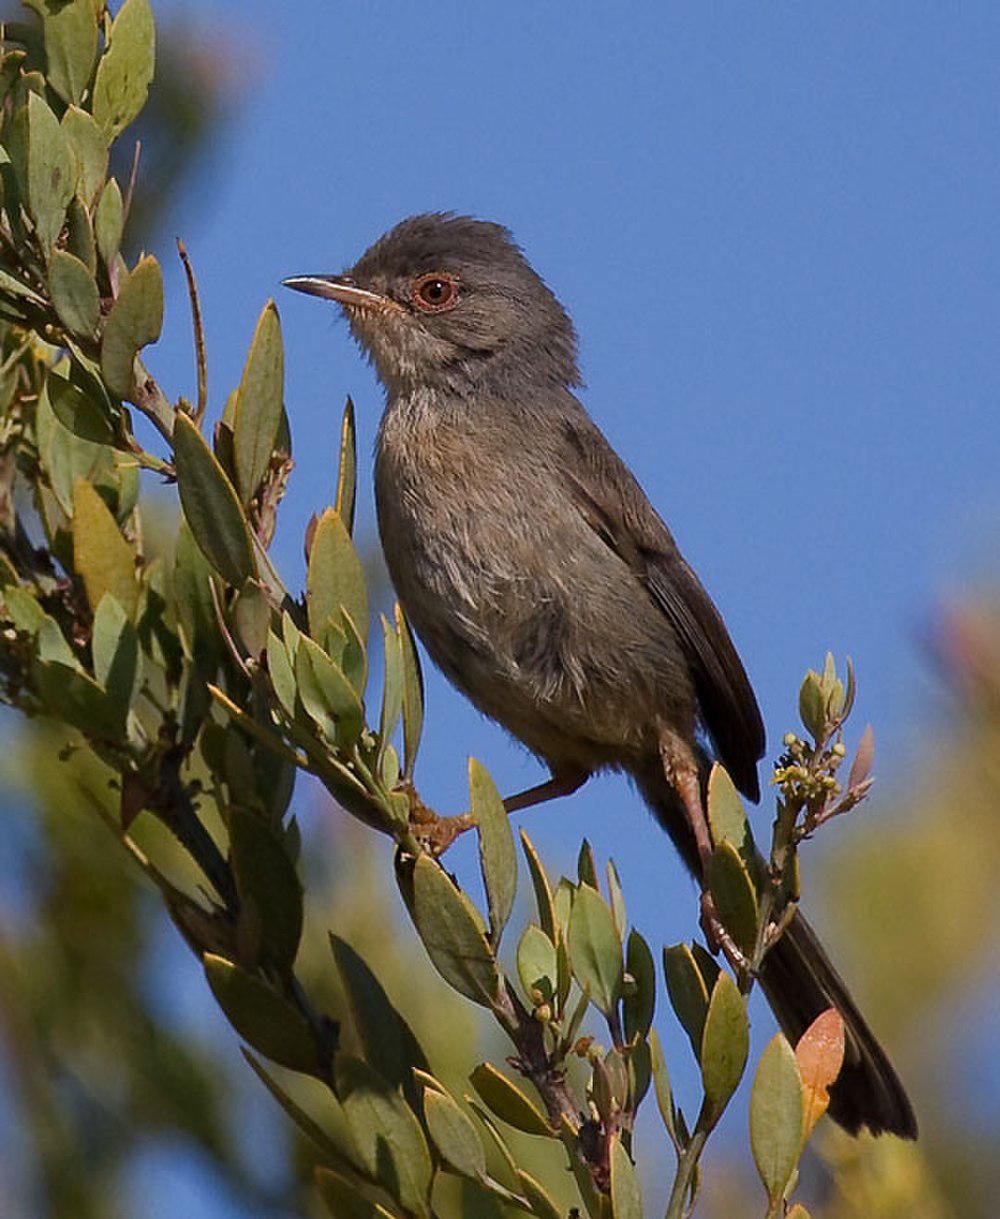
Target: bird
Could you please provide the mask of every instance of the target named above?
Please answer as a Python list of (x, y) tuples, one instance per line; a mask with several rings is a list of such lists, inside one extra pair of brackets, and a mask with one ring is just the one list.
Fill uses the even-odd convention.
[[(550, 779), (505, 800), (508, 813), (572, 793), (597, 771), (618, 771), (628, 775), (702, 887), (712, 847), (702, 794), (708, 767), (715, 757), (749, 801), (760, 800), (758, 763), (765, 750), (765, 729), (752, 686), (720, 614), (640, 485), (581, 404), (576, 332), (570, 316), (503, 225), (444, 211), (408, 217), (382, 236), (343, 274), (291, 276), (286, 287), (338, 303), (385, 391), (385, 404), (376, 440), (375, 497), (380, 537), (392, 582), (407, 618), (440, 671), (480, 710), (524, 744), (549, 769)], [(794, 1044), (813, 1020), (833, 1005), (844, 1019), (847, 1055), (830, 1095), (829, 1115), (846, 1130), (917, 1137), (916, 1118), (903, 1084), (808, 923), (799, 911), (760, 964), (759, 981), (782, 1030)]]

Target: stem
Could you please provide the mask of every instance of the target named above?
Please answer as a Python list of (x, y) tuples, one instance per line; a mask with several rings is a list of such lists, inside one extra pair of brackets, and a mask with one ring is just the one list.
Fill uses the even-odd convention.
[(679, 1155), (677, 1170), (666, 1210), (665, 1219), (684, 1219), (688, 1213), (687, 1202), (700, 1158), (711, 1128), (701, 1129), (699, 1124), (687, 1145)]

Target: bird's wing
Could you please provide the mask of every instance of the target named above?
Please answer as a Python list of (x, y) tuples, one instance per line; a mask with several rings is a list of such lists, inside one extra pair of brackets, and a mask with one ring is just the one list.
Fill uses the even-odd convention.
[(721, 760), (738, 788), (755, 802), (760, 796), (757, 762), (765, 750), (765, 729), (751, 684), (717, 608), (680, 553), (669, 530), (653, 508), (637, 481), (590, 419), (585, 416), (567, 419), (564, 432), (566, 461), (559, 463), (580, 511), (590, 526), (636, 575), (673, 628), (690, 666), (702, 718)]

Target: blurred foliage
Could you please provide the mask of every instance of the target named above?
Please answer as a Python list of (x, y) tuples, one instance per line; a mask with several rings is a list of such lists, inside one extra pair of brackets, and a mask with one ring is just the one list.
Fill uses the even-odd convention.
[[(267, 553), (292, 462), (280, 322), (273, 301), (263, 306), (240, 382), (209, 424), (197, 288), (185, 254), (200, 377), (189, 397), (167, 397), (143, 362), (163, 323), (163, 276), (153, 256), (131, 261), (139, 196), (121, 168), (153, 78), (157, 43), (149, 0), (128, 0), (112, 13), (98, 0), (32, 0), (39, 23), (8, 28), (2, 59), (0, 273), (0, 692), (27, 720), (5, 765), (22, 811), (11, 811), (18, 886), (0, 912), (0, 1028), (22, 1170), (8, 1208), (48, 1217), (126, 1214), (125, 1167), (150, 1137), (185, 1145), (209, 1163), (249, 1215), (331, 1212), (334, 1216), (569, 1216), (638, 1219), (658, 1161), (634, 1163), (632, 1138), (641, 1104), (658, 1110), (674, 1159), (667, 1219), (689, 1213), (699, 1189), (702, 1152), (748, 1066), (747, 1002), (759, 965), (796, 908), (800, 842), (867, 795), (872, 748), (866, 733), (844, 780), (843, 725), (853, 702), (853, 672), (808, 672), (798, 699), (805, 736), (787, 733), (775, 777), (778, 808), (766, 865), (753, 855), (744, 810), (724, 770), (712, 772), (707, 805), (715, 850), (708, 878), (725, 969), (697, 943), (663, 952), (664, 988), (700, 1068), (700, 1104), (685, 1116), (671, 1093), (667, 1057), (652, 1024), (661, 986), (652, 948), (630, 923), (613, 862), (601, 868), (584, 842), (575, 877), (550, 878), (525, 835), (518, 846), (487, 771), (469, 760), (469, 813), (444, 819), (421, 803), (413, 781), (424, 715), (419, 660), (400, 608), (381, 618), (377, 650), (370, 647), (370, 588), (353, 540), (356, 464), (352, 405), (344, 410), (336, 500), (310, 524), (306, 593), (289, 593)], [(930, 1002), (950, 1000), (969, 971), (976, 939), (939, 926), (942, 908), (974, 920), (992, 869), (969, 865), (967, 833), (985, 841), (994, 772), (959, 817), (906, 827), (896, 849), (847, 861), (844, 918), (873, 964), (868, 989), (893, 988), (900, 1041), (913, 1029), (912, 985)], [(979, 1151), (951, 1122), (924, 1152), (889, 1141), (844, 1143), (820, 1127), (815, 1139), (828, 1189), (801, 1186), (815, 1216), (947, 1215), (957, 1184), (968, 1215), (978, 1203)], [(779, 1034), (754, 1065), (748, 1136), (757, 1171), (755, 1214), (806, 1219), (805, 1207), (787, 1203), (844, 1052), (842, 1022), (831, 1009), (793, 1047)], [(171, 1017), (151, 976), (165, 910), (204, 971), (198, 994), (212, 997), (244, 1044), (249, 1071), (223, 1044)], [(290, 1119), (284, 1167), (264, 1172), (246, 1138), (244, 1105), (251, 1070)], [(458, 832), (476, 830), (487, 910), (481, 912), (436, 857)], [(181, 516), (176, 529), (144, 514), (140, 469), (177, 487)], [(989, 664), (968, 679), (987, 754), (996, 743), (996, 687)], [(170, 87), (155, 91), (151, 132), (194, 130)], [(350, 815), (336, 829), (302, 813), (302, 795), (324, 790)], [(921, 952), (879, 941), (902, 908)], [(161, 171), (172, 183), (194, 144), (177, 140)], [(143, 447), (131, 427), (135, 410), (155, 426), (157, 451)], [(969, 751), (949, 774), (964, 789), (983, 751)], [(909, 976), (899, 967), (932, 945), (943, 957)], [(535, 898), (530, 913), (514, 903), (520, 872)], [(377, 834), (391, 840), (396, 874), (387, 878)], [(391, 914), (394, 888), (416, 936)], [(926, 928), (912, 887), (926, 878)], [(982, 653), (978, 635), (967, 630), (963, 655)], [(382, 654), (380, 681), (368, 671), (372, 653)]]

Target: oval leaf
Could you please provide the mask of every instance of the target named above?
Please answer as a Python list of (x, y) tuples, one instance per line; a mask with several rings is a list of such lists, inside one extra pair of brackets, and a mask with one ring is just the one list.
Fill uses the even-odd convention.
[(420, 1216), (428, 1215), (427, 1197), (433, 1173), (432, 1163), (422, 1130), (413, 1112), (396, 1090), (361, 1059), (346, 1056), (337, 1060), (337, 1079), (344, 1110), (360, 1155), (368, 1171), (403, 1207)]
[(123, 201), (120, 188), (115, 178), (111, 178), (102, 191), (94, 219), (94, 230), (97, 247), (106, 267), (110, 268), (114, 264), (122, 236), (124, 220)]
[(97, 285), (84, 263), (72, 254), (55, 249), (50, 256), (48, 270), (48, 286), (53, 305), (58, 316), (69, 331), (83, 338), (92, 338), (100, 319), (100, 304)]
[(94, 85), (92, 107), (95, 119), (111, 140), (131, 123), (145, 104), (149, 86), (153, 78), (155, 63), (155, 29), (153, 16), (148, 0), (125, 0), (112, 25), (108, 48), (100, 60)]
[(613, 1219), (642, 1219), (643, 1212), (641, 1192), (637, 1175), (631, 1159), (621, 1142), (620, 1136), (616, 1135), (612, 1140), (610, 1158), (610, 1185)]
[(703, 976), (688, 945), (678, 944), (664, 949), (663, 962), (668, 993), (674, 1012), (688, 1036), (697, 1059), (700, 1055), (705, 1021), (707, 1013), (709, 993)]
[(118, 294), (105, 323), (101, 346), (101, 371), (108, 386), (119, 398), (128, 398), (133, 392), (135, 358), (141, 349), (159, 338), (163, 317), (163, 286), (161, 270), (155, 258), (147, 255), (137, 264), (120, 285)]
[(568, 945), (574, 973), (582, 987), (588, 990), (591, 1000), (606, 1017), (610, 1014), (621, 993), (623, 970), (621, 945), (610, 909), (597, 892), (586, 883), (581, 883), (574, 893), (569, 922)]
[(98, 28), (93, 0), (71, 0), (61, 5), (34, 0), (29, 0), (43, 18), (47, 73), (48, 82), (64, 101), (71, 103), (79, 102), (89, 81), (97, 48)]
[(103, 499), (90, 483), (78, 480), (73, 489), (73, 518), (72, 522), (74, 566), (82, 578), (91, 607), (95, 612), (105, 593), (111, 593), (130, 617), (134, 616), (138, 602), (139, 586), (136, 577), (134, 555)]
[(717, 1117), (725, 1107), (739, 1083), (745, 1067), (749, 1046), (749, 1031), (745, 1003), (731, 976), (725, 972), (720, 972), (712, 992), (705, 1021), (700, 1058), (704, 1094), (713, 1116)]
[(108, 146), (104, 135), (89, 113), (70, 104), (63, 115), (61, 123), (77, 163), (76, 192), (88, 207), (104, 183), (108, 164)]
[(280, 323), (275, 303), (270, 299), (259, 317), (244, 368), (234, 407), (233, 438), (236, 479), (242, 503), (247, 504), (258, 489), (267, 471), (276, 442), (283, 409), (284, 358)]
[(817, 1017), (801, 1036), (795, 1048), (795, 1057), (803, 1083), (804, 1095), (804, 1139), (808, 1137), (829, 1105), (829, 1090), (837, 1078), (843, 1064), (845, 1049), (844, 1019), (836, 1008), (831, 1007)]
[(257, 574), (249, 528), (233, 487), (193, 421), (184, 413), (178, 412), (175, 417), (173, 441), (179, 493), (184, 513), (192, 534), (202, 552), (218, 573), (231, 585), (239, 587)]
[[(517, 964), (518, 974), (530, 1002), (550, 1002), (554, 994), (557, 975), (557, 956), (555, 947), (547, 935), (536, 925), (530, 924), (523, 933), (517, 948)], [(539, 1000), (533, 992), (538, 992)]]
[(626, 971), (631, 981), (625, 990), (624, 1003), (624, 1024), (626, 1040), (630, 1042), (637, 1036), (644, 1038), (651, 1028), (655, 1005), (656, 981), (655, 963), (652, 953), (643, 937), (634, 928), (629, 935), (626, 950)]
[(368, 597), (364, 570), (341, 516), (333, 509), (326, 509), (317, 522), (310, 549), (307, 579), (307, 606), (310, 634), (317, 640), (321, 639), (328, 620), (339, 621), (341, 606), (348, 613), (363, 642), (368, 630)]
[(488, 1006), (494, 1001), (499, 991), (501, 979), (495, 958), (484, 933), (480, 917), (466, 895), (458, 890), (441, 867), (426, 855), (420, 855), (412, 868), (412, 888), (408, 902), (412, 919), (431, 960), (444, 979), (455, 989), (477, 1003)]
[(470, 1081), (483, 1101), (494, 1114), (515, 1128), (529, 1134), (555, 1138), (553, 1130), (542, 1112), (525, 1092), (489, 1063), (481, 1063), (470, 1075)]
[(474, 1125), (453, 1099), (445, 1093), (427, 1088), (424, 1094), (424, 1108), (426, 1124), (431, 1138), (442, 1157), (454, 1170), (462, 1175), (476, 1179), (486, 1170), (486, 1160), (484, 1148)]
[(512, 908), (516, 890), (517, 868), (514, 838), (504, 804), (488, 771), (475, 758), (470, 758), (468, 764), (470, 807), (478, 832), (481, 869), (488, 901), (490, 921), (490, 938), (494, 948), (498, 945)]
[(277, 834), (260, 816), (236, 805), (229, 813), (230, 856), (240, 902), (239, 929), (241, 947), (247, 948), (254, 963), (265, 960), (282, 970), (290, 969), (297, 953), (303, 925), (303, 891), (294, 866)]
[(740, 949), (748, 958), (752, 957), (756, 944), (758, 928), (758, 908), (756, 892), (748, 871), (736, 848), (730, 840), (724, 840), (717, 843), (709, 862), (707, 880), (716, 910), (724, 926)]
[(799, 1159), (803, 1138), (803, 1105), (802, 1082), (791, 1046), (782, 1034), (777, 1034), (765, 1049), (758, 1065), (751, 1094), (749, 1115), (751, 1147), (755, 1163), (772, 1205), (781, 1198)]
[(242, 970), (232, 962), (211, 953), (204, 956), (204, 968), (209, 985), (219, 1005), (238, 1034), (252, 1046), (274, 1062), (293, 1070), (312, 1073), (317, 1070), (319, 1063), (315, 1041), (309, 1026), (297, 1010), (275, 990), (261, 979)]

